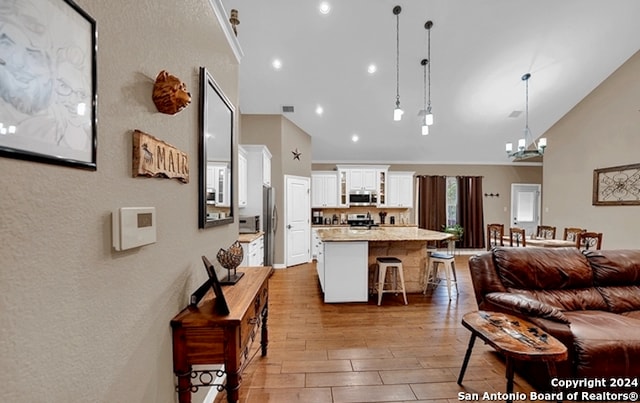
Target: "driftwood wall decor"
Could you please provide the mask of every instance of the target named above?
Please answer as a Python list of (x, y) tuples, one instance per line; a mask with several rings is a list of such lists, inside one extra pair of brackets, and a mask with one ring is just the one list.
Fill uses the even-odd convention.
[(164, 70), (162, 70), (158, 75), (154, 84), (152, 98), (155, 105), (159, 112), (172, 115), (175, 114), (188, 106), (191, 101), (191, 95), (187, 90), (186, 85), (181, 80)]
[(188, 154), (179, 150), (173, 146), (155, 137), (135, 129), (133, 136), (133, 177), (143, 176), (176, 179), (184, 183), (189, 183), (189, 159)]

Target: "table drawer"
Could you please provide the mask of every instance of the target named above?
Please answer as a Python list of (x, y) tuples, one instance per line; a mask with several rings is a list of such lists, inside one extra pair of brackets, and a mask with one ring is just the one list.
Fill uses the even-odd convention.
[(262, 310), (266, 307), (268, 300), (268, 281), (259, 291), (243, 317), (240, 326), (240, 341), (241, 351), (244, 351), (258, 334), (262, 321)]

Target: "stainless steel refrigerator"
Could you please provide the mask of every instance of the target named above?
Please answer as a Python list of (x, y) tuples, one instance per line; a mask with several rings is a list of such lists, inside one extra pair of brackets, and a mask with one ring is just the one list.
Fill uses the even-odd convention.
[(272, 266), (274, 262), (275, 244), (275, 236), (278, 223), (278, 219), (275, 196), (275, 188), (268, 186), (263, 186), (263, 202), (262, 225), (264, 236), (264, 266)]

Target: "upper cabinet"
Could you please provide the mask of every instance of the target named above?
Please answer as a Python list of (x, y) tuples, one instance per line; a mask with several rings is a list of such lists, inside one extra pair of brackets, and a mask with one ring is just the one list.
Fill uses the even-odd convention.
[(313, 171), (311, 177), (311, 202), (313, 208), (332, 207), (339, 207), (338, 200), (339, 200), (338, 193), (338, 173), (334, 171)]
[[(263, 186), (271, 187), (271, 153), (265, 145), (251, 145), (241, 144), (239, 148), (246, 158), (246, 201), (243, 206), (241, 194), (243, 192), (241, 183), (239, 183), (239, 202), (243, 215), (255, 215), (262, 216), (263, 212)], [(242, 158), (239, 158), (239, 165), (238, 169), (240, 173), (244, 169), (240, 166)]]
[(360, 166), (354, 165), (337, 165), (338, 191), (338, 207), (349, 207), (349, 193), (362, 192), (370, 192), (376, 195), (377, 203), (377, 207), (387, 207), (387, 192), (386, 188), (387, 184), (388, 165), (364, 165)]
[(389, 171), (387, 174), (386, 195), (387, 199), (386, 207), (411, 208), (413, 207), (414, 190), (414, 172), (399, 172)]
[(230, 183), (229, 176), (230, 174), (228, 164), (216, 162), (208, 162), (207, 165), (206, 188), (207, 194), (206, 201), (207, 205), (211, 205), (227, 207), (231, 204)]
[(373, 168), (353, 168), (349, 170), (349, 185), (350, 191), (377, 191), (377, 170)]
[(247, 158), (246, 152), (243, 147), (238, 147), (238, 204), (240, 209), (246, 207), (248, 198), (247, 199), (248, 181)]
[(263, 184), (267, 186), (271, 186), (271, 162), (272, 156), (268, 149), (267, 150), (266, 145), (262, 151), (262, 159), (263, 169), (262, 174)]
[(241, 145), (242, 149), (245, 151), (248, 163), (249, 183), (251, 186), (251, 182), (261, 177), (262, 185), (271, 186), (271, 161), (272, 155), (268, 148), (264, 145)]

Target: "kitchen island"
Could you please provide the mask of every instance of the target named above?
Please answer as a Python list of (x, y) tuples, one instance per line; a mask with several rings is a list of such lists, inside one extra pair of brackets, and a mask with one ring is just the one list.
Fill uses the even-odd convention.
[(452, 238), (452, 234), (413, 227), (374, 227), (370, 229), (349, 227), (317, 229), (318, 236), (321, 242), (317, 263), (318, 276), (324, 295), (324, 302), (330, 303), (345, 302), (367, 302), (370, 288), (374, 290), (376, 258), (380, 256), (395, 256), (403, 261), (406, 292), (410, 293), (421, 292), (427, 257), (427, 243), (445, 240)]

